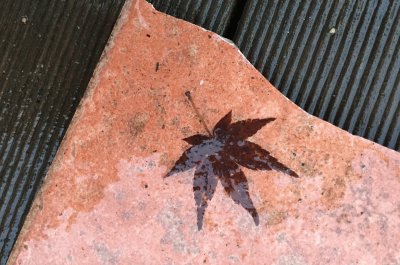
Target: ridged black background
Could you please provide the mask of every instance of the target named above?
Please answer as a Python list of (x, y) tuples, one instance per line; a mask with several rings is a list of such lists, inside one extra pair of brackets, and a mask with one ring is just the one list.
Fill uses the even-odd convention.
[(0, 264), (5, 264), (35, 193), (38, 189), (90, 78), (103, 50), (123, 3), (123, 0), (68, 0), (64, 1), (54, 0), (37, 0), (33, 1), (17, 0), (1, 0), (0, 6), (0, 151)]
[[(400, 149), (400, 32), (400, 1), (368, 1), (330, 0), (319, 1), (311, 0), (292, 1), (262, 0), (247, 1), (245, 10), (234, 38), (235, 42), (249, 60), (280, 90), (292, 100), (308, 112), (343, 128), (350, 132), (372, 140), (396, 150)], [(329, 33), (333, 27), (337, 31), (333, 34)]]
[[(302, 0), (231, 0), (149, 0), (159, 10), (199, 25), (233, 40), (252, 63), (280, 90), (307, 111), (350, 131), (378, 142), (396, 150), (400, 150), (400, 80), (399, 76), (400, 66), (400, 14), (398, 1)], [(0, 264), (5, 264), (33, 198), (43, 179), (96, 65), (121, 8), (124, 0), (33, 0), (1, 0), (0, 5), (0, 252), (1, 257)], [(337, 29), (334, 34), (329, 33), (332, 28)]]
[(242, 0), (163, 0), (148, 0), (148, 2), (152, 3), (157, 10), (193, 23), (203, 27), (209, 30), (217, 33), (225, 37), (232, 39), (236, 30), (237, 23), (243, 11), (246, 1)]

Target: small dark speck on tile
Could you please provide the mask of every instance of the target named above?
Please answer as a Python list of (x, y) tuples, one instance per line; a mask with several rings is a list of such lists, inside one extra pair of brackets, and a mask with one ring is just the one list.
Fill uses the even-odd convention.
[(150, 38), (151, 37), (150, 34), (146, 34), (146, 36)]

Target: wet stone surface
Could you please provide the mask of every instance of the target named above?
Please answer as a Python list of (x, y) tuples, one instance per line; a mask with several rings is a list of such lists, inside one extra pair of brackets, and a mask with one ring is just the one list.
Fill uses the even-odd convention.
[[(400, 262), (400, 174), (400, 157), (399, 153), (350, 134), (306, 113), (284, 97), (250, 65), (236, 48), (218, 36), (193, 25), (157, 12), (143, 0), (127, 2), (106, 52), (76, 113), (24, 226), (9, 264), (131, 264), (134, 259), (136, 264), (337, 264), (396, 264)], [(229, 142), (213, 137), (222, 129), (248, 120), (257, 121), (274, 118), (267, 124), (240, 127), (237, 131), (243, 137), (235, 139), (236, 147), (245, 153), (237, 157), (231, 149), (221, 161)], [(208, 160), (197, 158), (190, 162), (191, 168), (184, 171), (187, 160), (179, 160), (187, 150), (197, 144)], [(215, 126), (216, 130), (208, 133), (204, 125)], [(231, 110), (231, 123), (223, 119)], [(203, 180), (196, 183), (196, 169)], [(185, 95), (188, 90), (196, 108)], [(199, 210), (202, 224), (199, 228)]]

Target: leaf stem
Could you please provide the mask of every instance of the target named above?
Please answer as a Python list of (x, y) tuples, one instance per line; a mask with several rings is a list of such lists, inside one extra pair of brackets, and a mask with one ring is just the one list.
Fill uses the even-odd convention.
[(212, 135), (205, 122), (203, 118), (199, 112), (198, 109), (195, 104), (192, 98), (190, 91), (186, 91), (185, 94), (194, 110), (196, 115), (206, 131), (211, 138)]

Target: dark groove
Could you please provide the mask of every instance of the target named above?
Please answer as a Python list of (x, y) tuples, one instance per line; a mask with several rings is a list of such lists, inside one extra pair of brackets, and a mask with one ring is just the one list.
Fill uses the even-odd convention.
[(224, 35), (224, 37), (228, 38), (233, 40), (234, 38), (239, 25), (243, 10), (246, 5), (247, 0), (240, 0), (242, 1), (237, 1), (235, 5), (232, 8), (231, 13), (228, 17), (228, 13), (226, 16), (227, 16), (227, 20)]

